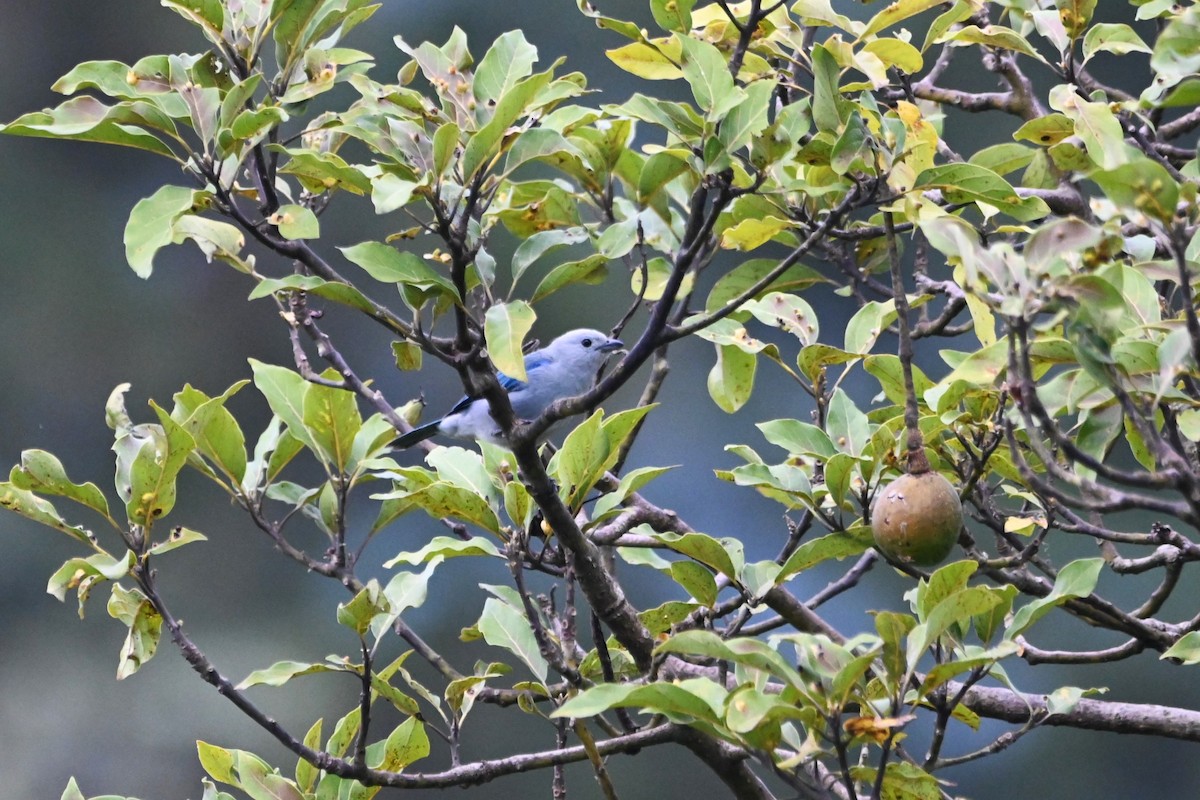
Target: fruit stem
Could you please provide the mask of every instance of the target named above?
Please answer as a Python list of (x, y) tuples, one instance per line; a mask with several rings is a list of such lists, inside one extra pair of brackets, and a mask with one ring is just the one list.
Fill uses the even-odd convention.
[(909, 474), (918, 475), (931, 471), (924, 449), (923, 437), (919, 428), (919, 410), (912, 373), (913, 351), (909, 320), (909, 308), (901, 270), (901, 264), (892, 212), (883, 210), (883, 216), (899, 335), (898, 355), (901, 365), (905, 395), (904, 419), (906, 431), (907, 468)]

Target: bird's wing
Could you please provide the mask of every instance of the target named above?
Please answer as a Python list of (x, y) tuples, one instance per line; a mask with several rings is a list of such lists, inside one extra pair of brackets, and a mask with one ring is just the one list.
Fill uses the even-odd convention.
[(464, 395), (452, 408), (445, 416), (451, 416), (461, 412), (471, 405), (471, 403), (478, 399), (478, 396)]
[[(525, 357), (525, 364), (527, 377), (542, 368), (551, 363), (554, 359), (536, 352)], [(497, 370), (497, 378), (500, 385), (508, 394), (526, 388), (529, 384)], [(480, 395), (464, 395), (445, 416), (449, 416), (463, 411), (474, 401), (479, 399)]]
[(518, 390), (525, 388), (528, 384), (501, 372), (497, 372), (497, 378), (501, 386), (508, 394)]
[[(528, 379), (535, 373), (551, 363), (553, 359), (540, 352), (535, 352), (525, 357), (525, 366)], [(498, 371), (497, 376), (499, 383), (506, 392), (511, 393), (527, 387), (529, 383), (517, 379)]]

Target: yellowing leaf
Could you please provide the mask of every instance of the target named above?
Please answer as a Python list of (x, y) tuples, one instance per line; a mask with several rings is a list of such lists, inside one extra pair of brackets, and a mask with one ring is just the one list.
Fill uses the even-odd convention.
[(683, 77), (683, 73), (678, 64), (674, 63), (657, 48), (641, 42), (636, 42), (605, 52), (612, 62), (622, 69), (638, 77), (650, 80), (671, 80)]
[(885, 38), (869, 42), (863, 47), (863, 51), (873, 54), (889, 67), (894, 67), (908, 74), (914, 74), (920, 72), (923, 67), (923, 58), (919, 50), (912, 45), (899, 39)]
[(878, 13), (868, 22), (866, 27), (859, 36), (860, 40), (922, 12), (943, 4), (944, 0), (897, 0)]
[(754, 249), (764, 244), (783, 231), (791, 227), (792, 223), (788, 220), (775, 217), (768, 217), (760, 219), (748, 218), (725, 230), (721, 236), (721, 248), (746, 251)]
[(531, 328), (537, 315), (528, 303), (519, 300), (508, 303), (497, 303), (486, 311), (484, 327), (489, 357), (498, 370), (517, 380), (523, 381), (527, 378), (522, 347), (523, 340)]

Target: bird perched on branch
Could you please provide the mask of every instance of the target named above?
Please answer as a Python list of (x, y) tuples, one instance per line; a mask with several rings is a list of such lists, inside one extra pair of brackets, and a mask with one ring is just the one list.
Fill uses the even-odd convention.
[[(597, 372), (609, 355), (624, 346), (622, 342), (593, 329), (576, 329), (559, 336), (548, 345), (525, 356), (526, 381), (521, 381), (498, 372), (498, 380), (508, 394), (515, 418), (522, 420), (533, 420), (555, 401), (584, 393), (590, 388)], [(394, 444), (400, 448), (410, 447), (437, 434), (458, 438), (470, 438), (504, 444), (504, 438), (500, 426), (492, 416), (486, 398), (468, 396), (463, 398), (443, 417), (419, 427), (399, 437)]]

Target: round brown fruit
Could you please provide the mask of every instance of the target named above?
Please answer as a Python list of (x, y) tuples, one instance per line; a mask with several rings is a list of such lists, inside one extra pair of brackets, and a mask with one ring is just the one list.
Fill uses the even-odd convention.
[(935, 471), (918, 474), (905, 474), (882, 489), (872, 506), (872, 529), (876, 547), (889, 559), (918, 566), (933, 566), (943, 561), (953, 549), (964, 522), (962, 506), (957, 492), (950, 482)]

